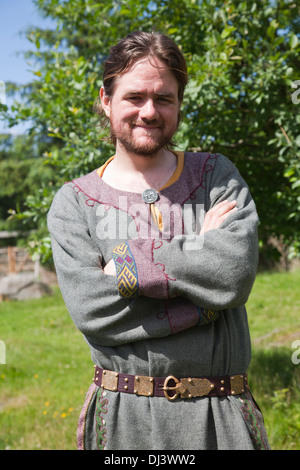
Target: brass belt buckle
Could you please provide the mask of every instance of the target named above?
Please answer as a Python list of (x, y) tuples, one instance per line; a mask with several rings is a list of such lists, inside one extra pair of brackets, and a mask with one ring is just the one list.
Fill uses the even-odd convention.
[[(209, 380), (200, 378), (196, 379), (190, 378), (182, 378), (180, 382), (176, 377), (172, 376), (168, 376), (165, 380), (162, 390), (164, 391), (164, 396), (170, 401), (174, 401), (179, 395), (183, 398), (191, 398), (200, 397), (208, 395), (210, 391), (214, 388), (214, 384), (212, 384)], [(168, 386), (170, 380), (174, 381), (176, 385), (172, 387), (173, 386)], [(170, 396), (167, 391), (175, 391), (174, 395)]]
[[(162, 389), (164, 392), (164, 396), (170, 401), (175, 401), (178, 396), (186, 391), (186, 389), (184, 386), (176, 377), (172, 376), (168, 376), (165, 380)], [(170, 380), (172, 380), (176, 383), (175, 387), (169, 387), (168, 384)], [(175, 390), (175, 395), (171, 396), (166, 392), (174, 390)]]

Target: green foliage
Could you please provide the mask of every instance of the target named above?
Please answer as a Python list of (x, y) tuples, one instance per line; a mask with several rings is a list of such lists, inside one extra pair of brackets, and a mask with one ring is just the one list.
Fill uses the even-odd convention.
[[(88, 172), (98, 166), (112, 154), (113, 148), (103, 139), (104, 133), (97, 126), (92, 107), (101, 86), (102, 64), (111, 46), (131, 31), (141, 29), (148, 31), (155, 29), (171, 36), (180, 46), (187, 60), (190, 79), (183, 105), (184, 120), (177, 136), (178, 148), (225, 153), (236, 164), (249, 185), (256, 202), (261, 221), (260, 228), (261, 247), (265, 247), (268, 239), (273, 236), (282, 238), (295, 255), (299, 249), (300, 236), (294, 228), (300, 221), (300, 170), (299, 105), (292, 101), (293, 83), (300, 78), (300, 35), (299, 6), (287, 0), (263, 1), (258, 2), (230, 0), (223, 2), (216, 0), (150, 0), (108, 0), (101, 2), (94, 0), (36, 0), (36, 4), (42, 14), (55, 20), (57, 27), (51, 31), (38, 28), (27, 33), (34, 49), (28, 55), (33, 65), (33, 82), (22, 89), (22, 100), (14, 105), (12, 113), (5, 115), (11, 125), (27, 120), (33, 123), (30, 134), (37, 140), (47, 137), (49, 142), (47, 163), (53, 167), (56, 175), (54, 185), (48, 186), (45, 201), (49, 204), (57, 188), (65, 181)], [(31, 210), (25, 215), (39, 223), (44, 216), (46, 210), (35, 205), (36, 195), (31, 193), (30, 200)]]
[[(35, 238), (41, 239), (41, 235), (42, 225), (44, 228), (44, 233), (48, 235), (45, 224), (41, 218), (38, 224), (36, 223), (38, 219), (35, 208), (33, 213), (29, 215), (29, 204), (33, 197), (37, 200), (36, 208), (40, 204), (45, 204), (45, 200), (43, 197), (37, 198), (41, 191), (41, 187), (48, 188), (54, 178), (53, 168), (46, 164), (46, 160), (43, 152), (49, 143), (40, 141), (36, 144), (30, 139), (25, 136), (21, 135), (14, 137), (10, 135), (0, 135), (0, 230), (18, 230), (21, 234), (19, 238), (19, 243), (22, 239), (22, 232), (26, 231), (23, 236), (27, 237), (28, 231), (32, 230)], [(7, 239), (2, 242), (6, 243)]]

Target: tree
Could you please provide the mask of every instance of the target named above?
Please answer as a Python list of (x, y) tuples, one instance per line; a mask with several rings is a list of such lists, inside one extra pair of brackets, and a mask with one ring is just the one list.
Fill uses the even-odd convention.
[[(51, 166), (45, 164), (46, 158), (41, 155), (46, 152), (47, 142), (40, 141), (36, 146), (30, 139), (22, 135), (13, 136), (9, 134), (4, 134), (0, 136), (0, 229), (6, 231), (19, 231), (18, 241), (22, 243), (24, 238), (27, 238), (27, 232), (33, 230), (36, 238), (40, 235), (40, 230), (37, 230), (34, 217), (28, 217), (27, 208), (30, 198), (29, 194), (38, 194), (42, 186), (47, 186), (54, 178), (53, 170)], [(40, 198), (40, 204), (43, 205), (43, 198)], [(23, 220), (27, 221), (24, 229)], [(13, 216), (18, 213), (18, 218)], [(7, 244), (7, 239), (2, 242)]]
[(108, 0), (101, 2), (94, 0), (36, 0), (36, 4), (42, 14), (53, 18), (58, 26), (53, 31), (36, 28), (27, 34), (35, 49), (28, 55), (36, 60), (33, 82), (25, 89), (23, 101), (15, 105), (12, 114), (6, 117), (12, 125), (21, 120), (30, 120), (34, 123), (29, 135), (37, 140), (47, 137), (49, 141), (48, 162), (55, 170), (56, 180), (43, 188), (45, 204), (42, 210), (35, 194), (31, 193), (28, 200), (30, 208), (26, 215), (42, 223), (55, 191), (65, 181), (84, 174), (98, 166), (112, 154), (113, 148), (103, 139), (104, 133), (97, 126), (92, 106), (100, 88), (103, 62), (113, 44), (133, 30), (142, 29), (148, 31), (155, 29), (171, 36), (180, 46), (187, 60), (190, 79), (183, 106), (184, 119), (176, 139), (180, 148), (224, 153), (233, 160), (248, 183), (255, 199), (260, 217), (260, 241), (262, 249), (267, 249), (270, 237), (280, 238), (290, 251), (299, 252), (300, 236), (294, 229), (300, 220), (300, 167), (299, 156), (300, 138), (297, 131), (300, 122), (299, 105), (292, 97), (293, 85), (300, 76), (300, 24), (298, 3), (287, 0), (262, 1), (219, 0), (162, 0), (158, 1)]

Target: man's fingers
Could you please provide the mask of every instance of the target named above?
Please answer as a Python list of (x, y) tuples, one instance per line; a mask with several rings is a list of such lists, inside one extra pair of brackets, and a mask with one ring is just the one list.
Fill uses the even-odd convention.
[(224, 214), (232, 209), (237, 205), (237, 201), (230, 201), (226, 200), (219, 203), (210, 210), (209, 212), (219, 214), (217, 215), (221, 215)]
[(207, 220), (215, 220), (217, 221), (220, 217), (229, 215), (229, 212), (236, 208), (237, 201), (227, 201), (227, 200), (220, 203), (219, 203), (207, 212), (205, 216)]
[(222, 222), (231, 214), (237, 210), (237, 207), (234, 207), (228, 210), (224, 214), (219, 216), (219, 220)]
[(116, 269), (115, 264), (113, 259), (111, 259), (106, 265), (103, 269), (104, 274), (109, 275), (117, 276), (116, 275)]
[(204, 223), (200, 233), (203, 233), (213, 229), (219, 228), (226, 219), (230, 214), (237, 210), (237, 201), (230, 201), (226, 200), (219, 203), (207, 212), (204, 219)]

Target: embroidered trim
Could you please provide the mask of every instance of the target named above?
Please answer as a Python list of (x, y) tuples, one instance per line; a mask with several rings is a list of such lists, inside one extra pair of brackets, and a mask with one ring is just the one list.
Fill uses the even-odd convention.
[(77, 449), (80, 450), (85, 450), (85, 432), (86, 420), (89, 407), (94, 395), (96, 391), (97, 386), (93, 383), (89, 388), (88, 392), (87, 392), (85, 401), (82, 409), (80, 414), (77, 431)]
[(242, 405), (242, 411), (246, 422), (250, 430), (250, 434), (253, 445), (255, 450), (259, 450), (263, 449), (265, 450), (268, 448), (264, 440), (263, 434), (260, 425), (259, 420), (255, 411), (255, 408), (251, 400), (247, 398), (246, 394), (245, 394), (241, 396), (240, 395), (239, 399)]
[(136, 265), (134, 259), (127, 243), (121, 243), (113, 250), (112, 255), (115, 263), (117, 275), (119, 293), (124, 297), (128, 298), (133, 297), (137, 295), (138, 287), (138, 278)]
[(103, 388), (98, 388), (97, 394), (95, 415), (96, 421), (97, 448), (100, 450), (105, 450), (105, 445), (107, 441), (106, 435), (107, 433), (106, 422), (101, 414), (107, 414), (108, 410), (106, 405), (108, 404), (108, 399), (103, 399), (106, 394)]
[[(99, 200), (89, 196), (87, 192), (86, 192), (74, 182), (77, 180), (75, 180), (71, 182), (73, 185), (72, 189), (74, 190), (76, 194), (82, 193), (86, 199), (85, 200), (85, 204), (89, 207), (94, 207), (96, 202), (97, 203), (103, 205), (105, 205), (105, 209), (106, 211), (108, 206), (110, 208), (112, 207), (116, 209), (129, 215), (133, 220), (135, 224), (137, 232), (139, 232), (139, 225), (136, 219), (136, 215), (134, 215), (128, 210), (117, 205)], [(79, 180), (82, 178), (77, 178)], [(83, 176), (82, 179), (85, 178)], [(85, 175), (88, 176), (90, 175)], [(64, 183), (67, 184), (69, 183)]]
[[(181, 205), (185, 204), (189, 199), (193, 200), (196, 199), (196, 193), (200, 187), (204, 189), (206, 188), (206, 186), (207, 174), (213, 171), (214, 167), (214, 163), (213, 165), (207, 162), (210, 160), (215, 160), (218, 158), (219, 154), (212, 154), (208, 153), (210, 154), (202, 154), (203, 156), (206, 155), (206, 158), (201, 169), (200, 178), (200, 182), (192, 191), (182, 202)], [(196, 154), (194, 155), (198, 155), (200, 154)]]
[(213, 321), (217, 320), (218, 316), (218, 312), (213, 310), (205, 309), (207, 308), (197, 307), (197, 309), (199, 316), (199, 320), (198, 325), (202, 325), (207, 324)]

